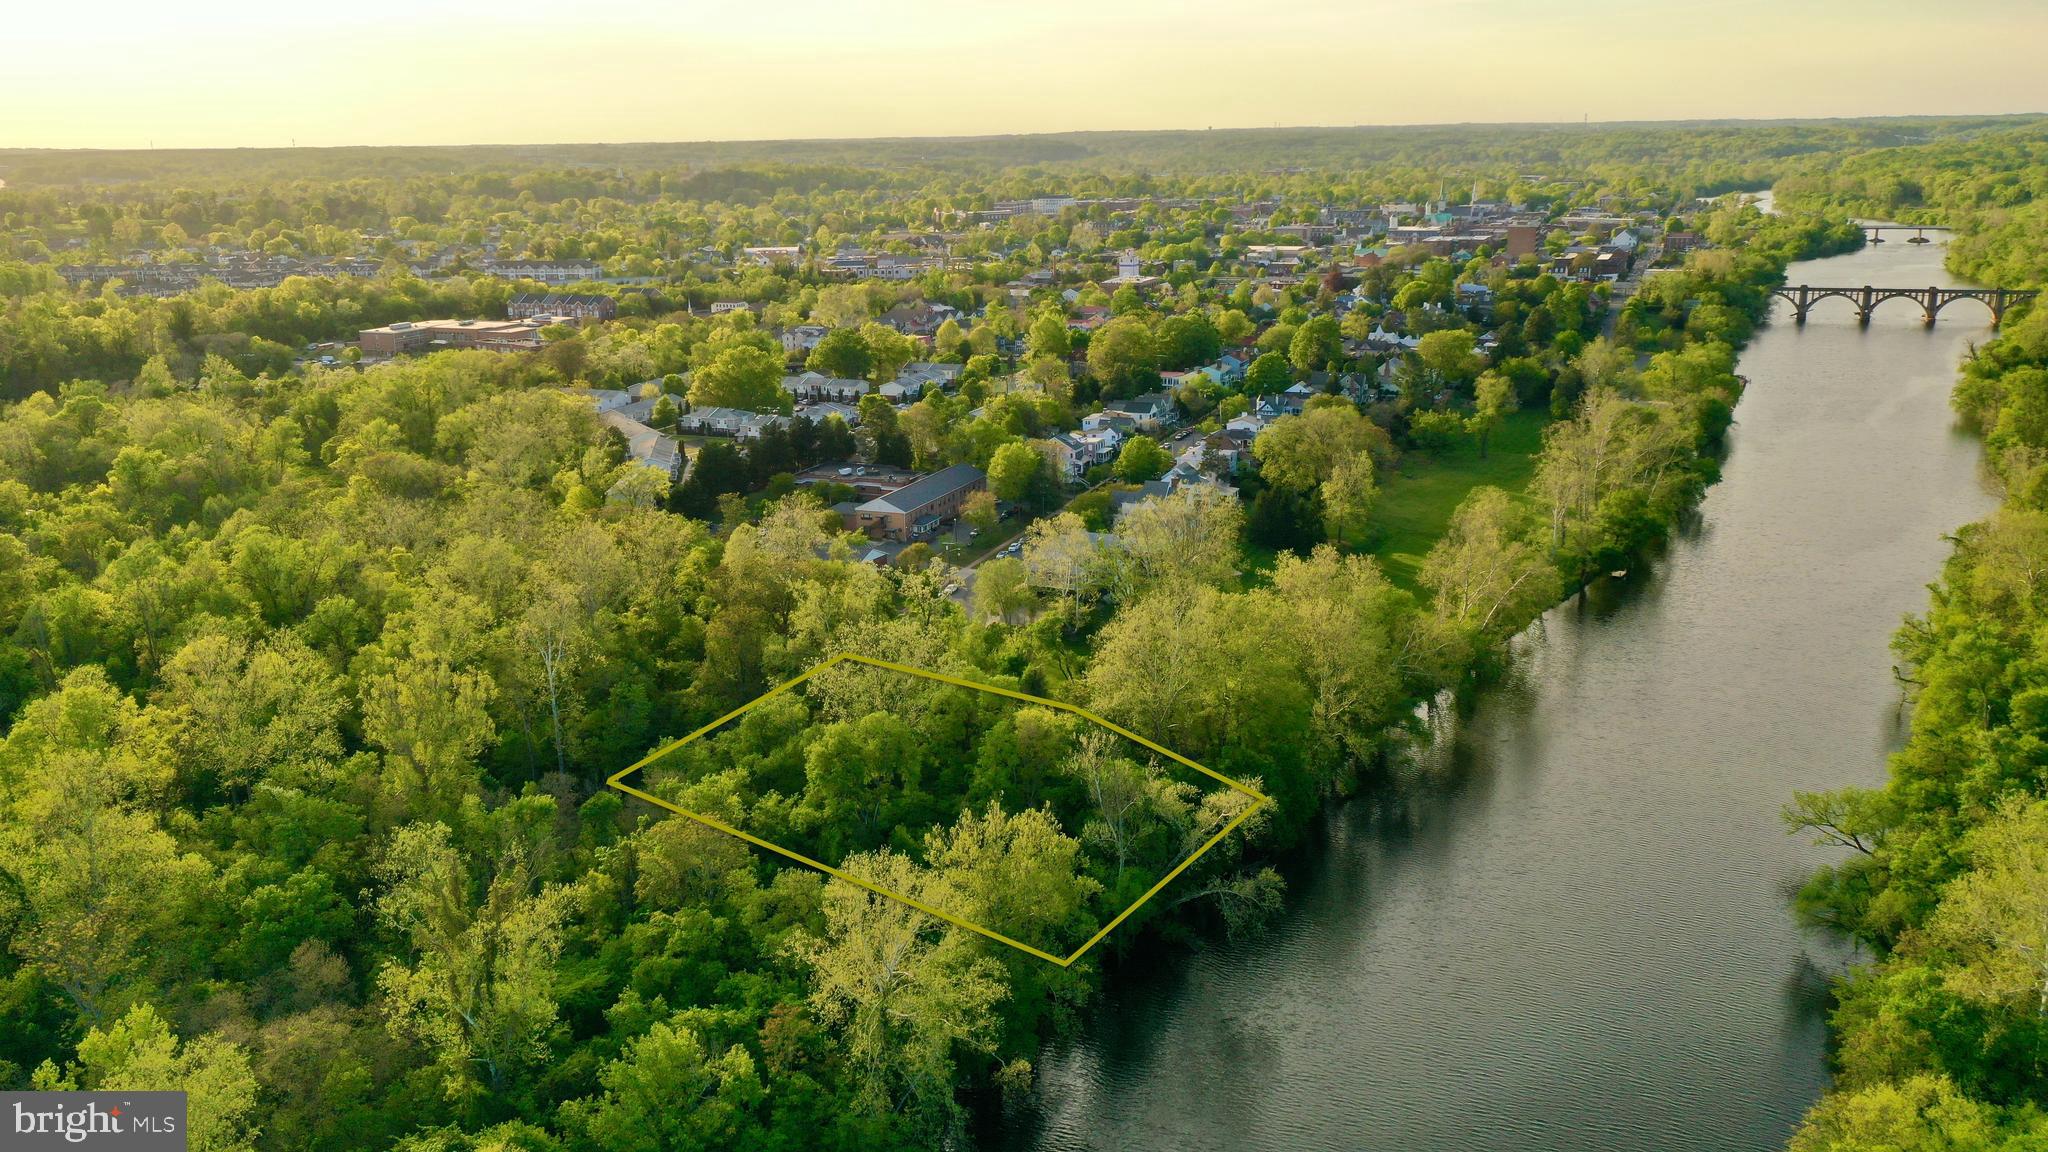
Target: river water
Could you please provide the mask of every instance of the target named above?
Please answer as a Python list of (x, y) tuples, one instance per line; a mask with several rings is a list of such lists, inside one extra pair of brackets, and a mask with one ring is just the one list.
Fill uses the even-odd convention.
[[(1954, 427), (1946, 397), (1967, 342), (1988, 338), (1988, 315), (1963, 301), (1927, 330), (1912, 302), (1884, 304), (1864, 330), (1845, 301), (1827, 301), (1799, 329), (1783, 302), (1740, 359), (1751, 386), (1738, 408), (1722, 480), (1656, 566), (1552, 611), (1522, 639), (1516, 669), (1429, 752), (1415, 785), (1337, 808), (1294, 873), (1285, 917), (1266, 935), (1125, 967), (1081, 1036), (1044, 1052), (1036, 1100), (1009, 1121), (1012, 1146), (1048, 1150), (1691, 1150), (1776, 1150), (1824, 1085), (1825, 978), (1848, 959), (1831, 941), (1799, 930), (1787, 910), (1790, 891), (1829, 854), (1785, 833), (1777, 814), (1793, 790), (1877, 783), (1905, 725), (1887, 643), (1903, 614), (1922, 610), (1947, 550), (1943, 535), (1991, 510), (1975, 441)], [(1937, 246), (1894, 242), (1792, 268), (1790, 284), (1949, 286)]]

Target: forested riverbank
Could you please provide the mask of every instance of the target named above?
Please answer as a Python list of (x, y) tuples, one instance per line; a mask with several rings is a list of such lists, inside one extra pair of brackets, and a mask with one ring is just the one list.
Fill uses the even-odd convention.
[[(668, 315), (556, 334), (536, 353), (449, 352), (357, 368), (294, 362), (294, 299), (331, 324), (447, 305), (474, 289), (392, 276), (352, 289), (207, 290), (169, 302), (62, 292), (35, 268), (13, 268), (3, 351), (26, 397), (0, 414), (0, 680), (11, 725), (0, 751), (6, 959), (0, 970), (0, 1079), (9, 1084), (188, 1087), (204, 1148), (913, 1148), (960, 1140), (971, 1094), (1025, 1087), (1041, 1039), (1072, 1024), (1129, 938), (1253, 930), (1284, 895), (1266, 861), (1402, 739), (1412, 708), (1499, 662), (1505, 640), (1586, 578), (1635, 562), (1706, 489), (1740, 384), (1733, 363), (1787, 261), (1856, 245), (1847, 224), (1729, 207), (1689, 212), (1707, 247), (1647, 278), (1600, 338), (1603, 296), (1538, 271), (1418, 256), (1371, 279), (1438, 339), (1392, 366), (1423, 400), (1387, 412), (1326, 392), (1253, 442), (1261, 474), (1249, 508), (1199, 485), (1127, 511), (1107, 549), (1070, 514), (1044, 520), (1032, 546), (1073, 560), (1071, 578), (964, 612), (941, 565), (864, 563), (813, 497), (766, 492), (776, 474), (723, 476), (716, 524), (641, 499), (641, 471), (583, 394), (672, 366), (700, 382), (773, 353), (751, 319)], [(1085, 963), (1062, 971), (803, 869), (777, 868), (736, 841), (622, 801), (604, 776), (829, 656), (847, 650), (1082, 704), (1274, 796), (1277, 807), (1210, 854)], [(852, 869), (1047, 943), (1085, 937), (1236, 814), (1227, 801), (1090, 742), (1058, 716), (983, 708), (968, 689), (913, 690), (849, 669), (796, 708), (758, 710), (703, 756), (654, 774), (650, 787), (740, 824), (759, 821)], [(1154, 304), (1119, 302), (1070, 382), (1060, 360), (1041, 396), (912, 404), (903, 421), (864, 403), (863, 454), (983, 464), (1088, 405), (1158, 377), (1156, 344), (1259, 317), (1287, 381), (1333, 364), (1329, 285), (1258, 296), (1189, 284)], [(1403, 590), (1370, 560), (1374, 469), (1447, 436), (1485, 437), (1513, 404), (1552, 413), (1524, 489), (1473, 488)], [(997, 344), (1026, 328), (988, 284), (947, 284)], [(1067, 339), (1063, 304), (1028, 325), (1035, 366)], [(1454, 281), (1487, 285), (1497, 303), (1483, 323), (1455, 310)], [(809, 283), (789, 308), (815, 316), (855, 295)], [(766, 437), (731, 466), (766, 465)], [(953, 330), (963, 368), (984, 356)]]
[[(1800, 795), (1786, 813), (1792, 827), (1845, 850), (1842, 862), (1819, 872), (1798, 896), (1803, 919), (1861, 942), (1874, 958), (1842, 981), (1833, 1020), (1836, 1084), (1792, 1142), (1798, 1152), (1877, 1148), (2022, 1150), (2048, 1141), (2048, 914), (2048, 801), (2043, 801), (2048, 680), (2042, 645), (2048, 608), (2040, 578), (2048, 546), (2048, 310), (2037, 308), (1969, 356), (1952, 396), (1957, 416), (1983, 435), (1988, 465), (2004, 490), (1998, 513), (1961, 531), (1926, 613), (1909, 618), (1894, 640), (1901, 686), (1912, 702), (1912, 731), (1883, 788)], [(1947, 259), (1954, 272), (2007, 288), (2038, 288), (2048, 270), (2048, 246), (2041, 239), (2043, 137), (2021, 130), (1955, 144), (1880, 151), (1781, 186), (1781, 204), (1828, 204), (1862, 213), (1953, 224), (1959, 231)]]

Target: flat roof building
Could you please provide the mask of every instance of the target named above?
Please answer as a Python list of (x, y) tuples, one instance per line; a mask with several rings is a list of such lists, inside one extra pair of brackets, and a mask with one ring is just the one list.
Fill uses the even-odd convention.
[(360, 349), (365, 356), (384, 357), (454, 348), (512, 351), (535, 349), (541, 346), (542, 317), (507, 320), (433, 320), (395, 323), (378, 328), (363, 330), (359, 333)]

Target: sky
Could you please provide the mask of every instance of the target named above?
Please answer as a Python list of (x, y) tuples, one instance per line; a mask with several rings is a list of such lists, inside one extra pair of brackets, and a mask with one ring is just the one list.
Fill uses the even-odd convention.
[(543, 4), (474, 0), (187, 0), (73, 0), (19, 5), (0, 20), (0, 147), (192, 147), (660, 141), (996, 134), (1078, 130), (1480, 122), (1812, 117), (2048, 111), (2048, 1), (2027, 0), (1279, 0), (646, 0)]

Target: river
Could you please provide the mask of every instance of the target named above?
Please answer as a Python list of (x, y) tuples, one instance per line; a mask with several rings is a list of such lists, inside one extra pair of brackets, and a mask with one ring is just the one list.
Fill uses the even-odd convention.
[[(1801, 329), (1783, 302), (1740, 359), (1751, 386), (1739, 406), (1721, 481), (1657, 565), (1554, 610), (1520, 639), (1514, 674), (1482, 697), (1425, 758), (1413, 785), (1336, 808), (1292, 875), (1286, 915), (1266, 934), (1124, 968), (1081, 1035), (1044, 1051), (1035, 1100), (1009, 1117), (1009, 1144), (1043, 1150), (1649, 1150), (1776, 1150), (1824, 1085), (1825, 978), (1848, 960), (1836, 944), (1794, 925), (1788, 895), (1829, 854), (1787, 834), (1777, 815), (1793, 790), (1878, 783), (1905, 726), (1887, 643), (1904, 613), (1921, 611), (1947, 551), (1944, 535), (1992, 509), (1974, 440), (1955, 428), (1946, 399), (1966, 343), (1988, 338), (1987, 316), (1967, 301), (1950, 307), (1931, 331), (1910, 301), (1881, 306), (1867, 330), (1839, 300), (1819, 304)], [(1950, 285), (1937, 246), (1894, 242), (1792, 268), (1791, 284)]]

